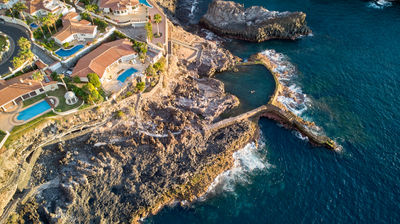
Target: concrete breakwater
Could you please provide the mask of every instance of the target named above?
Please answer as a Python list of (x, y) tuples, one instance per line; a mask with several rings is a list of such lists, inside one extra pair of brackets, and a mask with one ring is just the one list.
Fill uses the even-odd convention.
[(228, 118), (212, 124), (206, 128), (205, 133), (207, 134), (217, 130), (249, 118), (259, 119), (261, 117), (265, 117), (276, 121), (281, 124), (286, 128), (298, 131), (302, 135), (308, 138), (309, 141), (312, 145), (320, 147), (325, 147), (333, 150), (337, 148), (336, 144), (333, 140), (314, 131), (317, 126), (312, 122), (306, 121), (287, 108), (284, 104), (279, 101), (279, 97), (288, 95), (297, 100), (295, 94), (288, 88), (279, 81), (282, 75), (287, 73), (283, 73), (277, 70), (277, 66), (271, 58), (264, 54), (260, 53), (250, 57), (249, 61), (239, 65), (254, 65), (258, 64), (263, 65), (270, 71), (274, 78), (275, 82), (275, 90), (268, 103), (252, 110), (234, 117)]

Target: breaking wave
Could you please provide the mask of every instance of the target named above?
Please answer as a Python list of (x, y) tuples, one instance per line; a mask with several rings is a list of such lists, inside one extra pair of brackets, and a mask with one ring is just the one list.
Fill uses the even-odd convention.
[(373, 1), (368, 3), (368, 7), (378, 9), (384, 9), (384, 8), (392, 6), (392, 3), (390, 1), (382, 0), (376, 0), (378, 1)]
[(274, 72), (278, 73), (278, 79), (281, 84), (285, 87), (285, 93), (277, 98), (278, 102), (282, 103), (286, 108), (298, 116), (301, 116), (307, 109), (311, 102), (307, 95), (303, 93), (301, 88), (294, 83), (294, 78), (298, 76), (298, 73), (294, 65), (290, 63), (287, 57), (280, 53), (278, 53), (274, 50), (266, 50), (260, 53), (268, 57), (275, 67)]
[(239, 150), (233, 154), (234, 162), (234, 166), (229, 170), (217, 176), (213, 183), (209, 187), (205, 195), (198, 199), (201, 200), (205, 200), (209, 195), (218, 193), (223, 192), (235, 192), (235, 187), (239, 184), (245, 185), (251, 183), (251, 178), (252, 174), (256, 171), (260, 171), (268, 169), (272, 167), (265, 158), (265, 154), (261, 153), (261, 149), (265, 149), (265, 142), (261, 139), (258, 146), (254, 142), (246, 145), (243, 149)]

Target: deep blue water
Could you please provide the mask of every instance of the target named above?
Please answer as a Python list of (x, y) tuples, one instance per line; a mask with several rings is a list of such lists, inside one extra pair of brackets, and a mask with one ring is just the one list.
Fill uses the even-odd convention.
[(20, 112), (18, 116), (17, 115), (17, 120), (24, 121), (25, 121), (29, 120), (38, 115), (46, 111), (51, 109), (50, 105), (45, 101), (41, 101), (43, 102), (38, 103), (33, 106), (31, 106), (28, 108)]
[(117, 80), (121, 82), (122, 83), (124, 83), (128, 77), (132, 76), (133, 74), (137, 72), (137, 70), (133, 68), (128, 68), (130, 69), (125, 70), (122, 74), (118, 76)]
[[(344, 149), (340, 152), (332, 152), (322, 148), (314, 148), (291, 132), (266, 119), (261, 119), (260, 123), (264, 145), (238, 159), (239, 166), (225, 176), (205, 200), (194, 203), (189, 208), (177, 206), (163, 209), (160, 213), (147, 219), (147, 223), (400, 223), (400, 217), (400, 64), (400, 5), (395, 5), (382, 9), (375, 9), (368, 6), (368, 2), (356, 0), (337, 1), (317, 0), (262, 0), (246, 1), (240, 0), (248, 6), (261, 4), (271, 10), (303, 11), (307, 13), (307, 21), (315, 35), (296, 41), (269, 41), (258, 45), (241, 41), (233, 41), (226, 45), (235, 54), (244, 58), (267, 49), (273, 49), (286, 55), (299, 71), (299, 76), (295, 81), (311, 100), (311, 104), (303, 116), (316, 122), (327, 135), (335, 139)], [(199, 0), (200, 8), (199, 14), (204, 13), (209, 0)], [(260, 76), (260, 82), (268, 82)]]
[(68, 57), (74, 54), (84, 47), (84, 45), (80, 45), (82, 44), (78, 45), (77, 45), (69, 49), (60, 49), (55, 52), (55, 53), (61, 57)]

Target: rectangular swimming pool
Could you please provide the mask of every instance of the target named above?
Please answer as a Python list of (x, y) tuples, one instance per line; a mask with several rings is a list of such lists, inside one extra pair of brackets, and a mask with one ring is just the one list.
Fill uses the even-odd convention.
[(17, 117), (17, 120), (21, 121), (25, 121), (29, 120), (34, 117), (52, 108), (51, 107), (45, 100), (41, 102), (22, 111), (21, 111)]
[(135, 73), (139, 71), (133, 68), (128, 68), (130, 69), (125, 70), (122, 74), (118, 76), (117, 80), (121, 82), (122, 83), (124, 83), (128, 77), (132, 76)]
[(60, 49), (55, 52), (55, 53), (61, 57), (68, 57), (74, 54), (84, 47), (84, 45), (77, 45), (75, 46), (70, 49), (64, 50), (66, 49)]

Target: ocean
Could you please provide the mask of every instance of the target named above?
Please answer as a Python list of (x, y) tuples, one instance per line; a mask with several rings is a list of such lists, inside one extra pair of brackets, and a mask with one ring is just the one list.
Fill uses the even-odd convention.
[[(283, 55), (284, 59), (295, 67), (297, 73), (291, 78), (292, 88), (303, 94), (308, 100), (298, 110), (295, 104), (292, 109), (305, 119), (315, 122), (325, 134), (332, 138), (342, 147), (338, 153), (322, 148), (315, 148), (295, 132), (284, 129), (271, 120), (260, 119), (261, 137), (259, 147), (252, 143), (234, 154), (235, 166), (217, 178), (205, 196), (187, 207), (176, 206), (163, 208), (157, 215), (146, 218), (145, 223), (400, 223), (400, 56), (400, 5), (383, 1), (378, 3), (358, 0), (256, 0), (250, 1), (236, 0), (246, 6), (261, 5), (271, 10), (286, 11), (304, 11), (307, 15), (307, 21), (314, 34), (295, 41), (280, 41), (276, 40), (258, 43), (230, 40), (224, 44), (232, 53), (244, 59), (253, 54), (272, 49)], [(237, 95), (243, 103), (236, 113), (250, 109), (266, 102), (273, 90), (272, 79), (264, 68), (243, 68), (237, 73), (228, 72), (217, 75), (217, 78), (225, 82), (227, 91)], [(184, 23), (195, 23), (205, 13), (210, 0), (180, 0), (181, 6), (178, 10), (178, 15)]]

